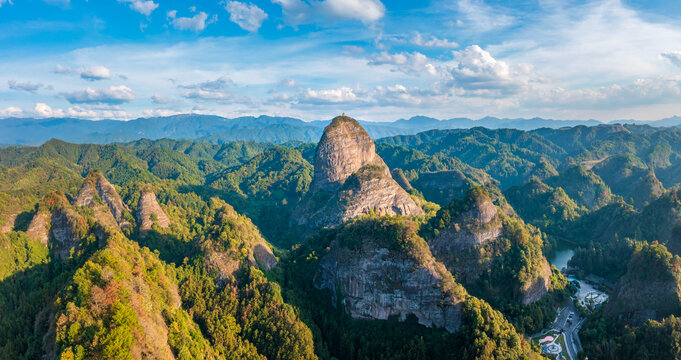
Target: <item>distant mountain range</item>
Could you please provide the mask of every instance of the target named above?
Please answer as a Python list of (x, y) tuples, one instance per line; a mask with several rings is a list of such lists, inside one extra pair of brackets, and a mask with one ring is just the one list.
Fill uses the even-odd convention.
[[(271, 116), (227, 118), (211, 115), (185, 114), (165, 117), (141, 118), (128, 121), (106, 120), (94, 121), (69, 118), (49, 118), (45, 119), (25, 118), (14, 118), (0, 119), (0, 143), (4, 146), (13, 145), (39, 145), (53, 138), (76, 143), (96, 143), (100, 144), (131, 141), (143, 138), (152, 139), (170, 138), (175, 139), (200, 140), (218, 144), (231, 141), (250, 141), (280, 143), (292, 141), (317, 142), (329, 120), (322, 120), (307, 122), (295, 118)], [(449, 129), (483, 127), (492, 129), (509, 128), (524, 130), (531, 130), (539, 128), (558, 128), (582, 125), (591, 126), (604, 124), (596, 120), (558, 120), (538, 118), (503, 118), (487, 117), (477, 120), (466, 118), (456, 118), (444, 120), (421, 116), (389, 122), (379, 122), (359, 121), (373, 138), (401, 135), (409, 135), (432, 129)], [(660, 127), (681, 125), (681, 117), (675, 117), (654, 121), (622, 120), (617, 123), (647, 124)]]

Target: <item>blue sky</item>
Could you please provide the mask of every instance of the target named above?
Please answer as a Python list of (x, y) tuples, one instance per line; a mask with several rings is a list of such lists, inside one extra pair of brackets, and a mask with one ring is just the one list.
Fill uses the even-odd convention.
[(502, 117), (546, 117), (560, 119), (657, 119), (681, 113), (681, 1), (643, 0), (566, 1), (562, 0), (454, 0), (438, 1), (334, 0), (190, 1), (139, 0), (0, 0), (0, 117), (71, 117), (91, 119), (125, 119), (193, 112), (230, 117), (261, 114), (298, 117), (304, 120), (327, 119), (341, 112), (366, 120), (384, 121), (423, 115), (440, 118), (497, 116)]

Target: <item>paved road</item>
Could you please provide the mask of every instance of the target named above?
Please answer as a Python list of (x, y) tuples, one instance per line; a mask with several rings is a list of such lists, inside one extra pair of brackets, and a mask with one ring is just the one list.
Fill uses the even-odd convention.
[[(552, 328), (556, 329), (562, 332), (564, 336), (564, 341), (566, 345), (568, 354), (571, 359), (577, 360), (577, 354), (581, 348), (581, 344), (578, 337), (578, 332), (584, 321), (579, 315), (576, 308), (570, 302), (569, 306), (559, 309), (559, 313), (556, 319), (552, 325)], [(572, 321), (568, 322), (569, 313), (574, 313)]]

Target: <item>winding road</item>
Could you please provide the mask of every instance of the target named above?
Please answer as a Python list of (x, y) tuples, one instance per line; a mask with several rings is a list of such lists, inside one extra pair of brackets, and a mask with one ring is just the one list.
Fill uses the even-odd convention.
[[(570, 359), (577, 360), (577, 354), (582, 347), (578, 336), (578, 332), (584, 321), (584, 319), (580, 318), (579, 314), (573, 303), (570, 303), (567, 307), (561, 308), (560, 307), (558, 315), (551, 327), (561, 332), (564, 336), (564, 341), (567, 348), (566, 349)], [(569, 313), (574, 313), (572, 321), (568, 322)]]

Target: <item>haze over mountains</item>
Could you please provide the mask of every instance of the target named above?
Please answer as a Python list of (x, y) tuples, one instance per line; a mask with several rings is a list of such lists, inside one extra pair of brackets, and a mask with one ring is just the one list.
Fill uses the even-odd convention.
[[(94, 121), (70, 118), (9, 118), (0, 120), (0, 144), (9, 145), (39, 145), (52, 138), (56, 138), (75, 143), (94, 143), (103, 144), (115, 142), (127, 142), (143, 138), (152, 139), (169, 138), (206, 141), (213, 143), (223, 143), (231, 141), (251, 141), (281, 143), (289, 141), (317, 142), (329, 120), (320, 120), (308, 122), (295, 118), (271, 116), (227, 118), (213, 115), (184, 114), (165, 117), (141, 118), (129, 121), (107, 120)], [(455, 118), (443, 120), (422, 116), (418, 116), (408, 119), (402, 119), (390, 122), (359, 121), (372, 138), (378, 138), (399, 135), (409, 135), (432, 129), (450, 129), (480, 127), (493, 129), (508, 128), (522, 130), (531, 130), (541, 128), (557, 128), (582, 125), (593, 126), (604, 123), (594, 120), (558, 120), (538, 118), (527, 119), (519, 118), (503, 118), (487, 117), (477, 120), (466, 118)], [(616, 123), (627, 123), (646, 124), (660, 127), (681, 125), (681, 117), (674, 117), (653, 121), (621, 120)]]

